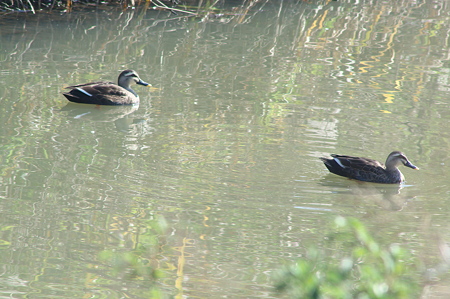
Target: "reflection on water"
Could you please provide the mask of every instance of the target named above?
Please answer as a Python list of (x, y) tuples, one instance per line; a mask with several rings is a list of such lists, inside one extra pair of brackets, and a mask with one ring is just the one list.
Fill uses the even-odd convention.
[[(358, 216), (382, 244), (401, 243), (424, 265), (436, 265), (443, 245), (448, 241), (448, 152), (450, 136), (446, 130), (450, 113), (446, 92), (447, 58), (448, 7), (430, 2), (400, 1), (387, 6), (382, 1), (267, 1), (245, 10), (241, 3), (229, 9), (230, 14), (215, 18), (196, 18), (139, 8), (124, 12), (106, 8), (89, 13), (18, 15), (3, 17), (0, 39), (1, 156), (0, 210), (2, 214), (0, 241), (4, 289), (0, 292), (5, 298), (20, 294), (35, 298), (70, 298), (119, 297), (148, 298), (155, 288), (172, 297), (193, 297), (274, 298), (272, 274), (283, 264), (298, 259), (312, 245), (320, 246), (335, 215)], [(318, 157), (336, 152), (361, 153), (374, 158), (396, 149), (404, 150), (422, 171), (407, 173), (408, 185), (397, 187), (355, 182), (329, 175)], [(111, 79), (112, 75), (131, 67), (159, 88), (150, 95), (141, 94), (141, 106), (105, 107), (68, 103), (61, 93), (69, 83)], [(441, 281), (429, 287), (430, 299), (448, 294), (448, 277), (442, 276)], [(157, 231), (155, 222), (162, 215), (167, 221), (168, 231)], [(154, 280), (147, 266), (164, 271), (166, 277)]]
[(75, 119), (79, 119), (83, 118), (85, 121), (94, 122), (110, 122), (115, 124), (117, 130), (122, 131), (128, 131), (131, 125), (145, 121), (141, 119), (136, 119), (131, 116), (130, 115), (138, 109), (139, 105), (111, 106), (100, 106), (96, 105), (80, 104), (68, 103), (67, 105), (61, 108), (60, 112), (67, 112), (67, 117)]
[(330, 178), (334, 175), (330, 174), (328, 179), (328, 176), (321, 181), (321, 185), (325, 186), (334, 193), (340, 194), (344, 200), (350, 196), (358, 199), (363, 202), (374, 203), (384, 209), (389, 210), (400, 211), (406, 206), (409, 201), (413, 200), (415, 196), (410, 194), (405, 188), (406, 186), (402, 184), (381, 184), (362, 182), (344, 179), (346, 181)]

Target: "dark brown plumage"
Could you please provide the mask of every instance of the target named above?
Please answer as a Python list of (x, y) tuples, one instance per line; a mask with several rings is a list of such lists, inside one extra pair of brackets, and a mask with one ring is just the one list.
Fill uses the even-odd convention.
[(135, 91), (129, 86), (133, 83), (145, 86), (151, 85), (141, 80), (136, 72), (132, 70), (125, 70), (118, 76), (118, 85), (111, 82), (94, 82), (66, 87), (72, 90), (63, 94), (69, 101), (79, 103), (103, 105), (130, 105), (139, 103), (139, 98)]
[(375, 160), (361, 157), (356, 157), (332, 154), (332, 159), (328, 158), (320, 158), (328, 169), (332, 173), (349, 178), (368, 182), (392, 184), (397, 184), (404, 181), (404, 176), (397, 167), (402, 164), (413, 169), (420, 169), (413, 165), (402, 152), (394, 151), (387, 158), (385, 165)]

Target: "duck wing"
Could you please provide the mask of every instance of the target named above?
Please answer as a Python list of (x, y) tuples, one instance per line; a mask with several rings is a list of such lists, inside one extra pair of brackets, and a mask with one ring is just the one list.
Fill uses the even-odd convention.
[(67, 89), (84, 88), (90, 86), (103, 85), (107, 84), (108, 85), (115, 85), (115, 83), (106, 81), (96, 81), (98, 82), (93, 82), (81, 84), (66, 87)]
[(73, 102), (82, 103), (96, 104), (101, 105), (124, 105), (137, 104), (139, 101), (137, 97), (126, 89), (111, 82), (94, 82), (90, 83), (82, 84), (66, 87), (72, 90), (71, 91), (63, 94), (68, 99)]
[(341, 164), (347, 167), (349, 167), (359, 169), (365, 169), (368, 167), (379, 167), (383, 169), (385, 169), (385, 168), (384, 164), (376, 160), (362, 157), (355, 157), (351, 156), (341, 155), (332, 154), (331, 156), (335, 159), (338, 159)]
[(383, 164), (375, 160), (361, 157), (355, 157), (342, 155), (338, 155), (332, 154), (333, 159), (328, 159), (322, 158), (322, 160), (329, 171), (335, 174), (353, 179), (364, 181), (375, 182), (380, 182), (381, 179), (386, 176), (386, 172), (385, 168)]

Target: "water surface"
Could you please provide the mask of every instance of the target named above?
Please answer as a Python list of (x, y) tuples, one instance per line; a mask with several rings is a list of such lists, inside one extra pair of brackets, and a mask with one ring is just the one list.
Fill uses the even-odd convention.
[[(448, 8), (429, 1), (402, 1), (389, 4), (377, 1), (283, 1), (247, 7), (238, 5), (227, 14), (193, 17), (139, 8), (122, 12), (112, 8), (69, 13), (41, 12), (35, 15), (7, 15), (1, 20), (0, 53), (1, 183), (0, 187), (1, 251), (0, 298), (151, 298), (155, 289), (172, 298), (273, 298), (282, 296), (273, 291), (273, 274), (283, 265), (303, 256), (310, 246), (327, 247), (325, 240), (336, 216), (352, 216), (360, 219), (383, 246), (398, 242), (428, 269), (435, 270), (444, 262), (441, 253), (450, 239), (449, 217), (449, 117)], [(401, 168), (408, 182), (401, 186), (358, 183), (330, 174), (318, 158), (331, 153), (366, 156), (383, 161), (392, 150), (402, 150), (421, 171)], [(135, 69), (153, 88), (136, 87), (142, 103), (131, 107), (101, 107), (68, 103), (61, 93), (66, 85), (102, 80), (116, 81), (120, 69)], [(430, 280), (424, 278), (422, 292), (426, 298), (440, 298), (450, 295), (448, 274), (441, 273)], [(147, 266), (165, 273), (163, 278), (152, 279)], [(139, 259), (131, 262), (125, 258), (131, 255)]]

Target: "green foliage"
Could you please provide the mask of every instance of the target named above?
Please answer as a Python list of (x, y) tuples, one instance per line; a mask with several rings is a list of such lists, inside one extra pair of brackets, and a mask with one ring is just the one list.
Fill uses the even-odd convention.
[(156, 280), (163, 277), (163, 272), (157, 268), (156, 257), (160, 248), (160, 241), (158, 236), (162, 236), (167, 228), (166, 220), (163, 216), (159, 216), (154, 219), (144, 222), (143, 231), (136, 239), (137, 241), (133, 249), (120, 248), (105, 250), (99, 253), (98, 258), (102, 262), (109, 268), (108, 274), (111, 279), (122, 280), (131, 280), (148, 281), (149, 288), (146, 294), (151, 298), (164, 298), (164, 296), (158, 288), (154, 286)]
[[(329, 257), (325, 257), (315, 249), (310, 250), (306, 257), (280, 271), (276, 287), (278, 291), (288, 292), (291, 298), (303, 298), (307, 299), (326, 298), (359, 298), (363, 299), (412, 298), (417, 297), (418, 283), (412, 273), (417, 273), (408, 262), (409, 258), (405, 251), (397, 245), (393, 245), (385, 249), (373, 239), (361, 222), (354, 218), (346, 219), (338, 216), (335, 221), (338, 231), (332, 235), (332, 242), (338, 242), (337, 247), (333, 252), (333, 260), (340, 260), (338, 265), (331, 262)], [(339, 251), (343, 248), (353, 248), (347, 255)]]

